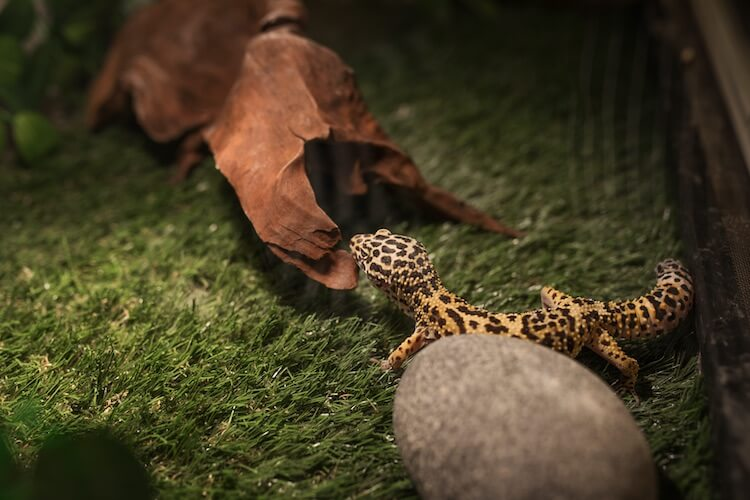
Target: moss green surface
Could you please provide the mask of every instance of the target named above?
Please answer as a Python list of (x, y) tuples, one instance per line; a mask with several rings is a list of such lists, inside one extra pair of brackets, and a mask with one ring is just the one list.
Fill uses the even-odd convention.
[[(163, 498), (209, 495), (397, 497), (415, 495), (401, 464), (392, 431), (391, 408), (399, 374), (382, 374), (368, 359), (385, 356), (410, 330), (411, 324), (364, 280), (355, 292), (330, 292), (304, 279), (298, 272), (278, 263), (258, 242), (221, 175), (206, 161), (184, 184), (169, 186), (166, 162), (136, 130), (118, 126), (90, 136), (74, 116), (64, 134), (65, 144), (53, 159), (32, 169), (16, 166), (6, 155), (0, 168), (0, 418), (15, 457), (27, 467), (48, 435), (74, 430), (107, 427), (136, 452)], [(447, 285), (473, 302), (508, 312), (537, 306), (540, 287), (545, 284), (603, 299), (639, 295), (654, 282), (653, 267), (661, 257), (681, 256), (674, 182), (666, 157), (667, 135), (660, 115), (650, 43), (632, 18), (504, 8), (493, 21), (394, 21), (388, 15), (372, 14), (363, 30), (342, 26), (337, 35), (313, 22), (313, 34), (338, 50), (355, 69), (371, 109), (398, 143), (413, 156), (427, 178), (529, 234), (517, 241), (451, 223), (410, 221), (390, 226), (424, 241)], [(691, 498), (709, 497), (708, 422), (693, 333), (689, 325), (662, 339), (625, 346), (642, 363), (641, 406), (624, 398), (646, 434), (671, 494)], [(617, 372), (589, 354), (580, 359), (609, 382), (617, 381)]]

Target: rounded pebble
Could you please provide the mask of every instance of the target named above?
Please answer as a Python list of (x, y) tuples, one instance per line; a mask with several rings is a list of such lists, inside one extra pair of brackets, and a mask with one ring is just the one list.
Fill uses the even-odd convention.
[(469, 499), (492, 498), (523, 499), (655, 499), (657, 495), (657, 476), (648, 445), (641, 431), (620, 399), (600, 377), (570, 358), (528, 341), (500, 336), (466, 335), (441, 339), (421, 351), (407, 367), (397, 390), (394, 405), (394, 425), (396, 440), (405, 466), (423, 498), (432, 499), (454, 498)]

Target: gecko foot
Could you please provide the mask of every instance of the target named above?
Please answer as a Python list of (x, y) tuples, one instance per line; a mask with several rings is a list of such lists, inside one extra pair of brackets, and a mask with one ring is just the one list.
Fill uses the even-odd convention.
[(370, 358), (370, 362), (377, 365), (384, 371), (388, 371), (392, 369), (391, 363), (386, 359), (384, 360), (380, 360), (376, 358)]
[(625, 380), (621, 380), (612, 385), (616, 392), (621, 398), (625, 395), (628, 394), (632, 396), (634, 400), (634, 406), (640, 406), (641, 400), (637, 392), (633, 383), (629, 381)]

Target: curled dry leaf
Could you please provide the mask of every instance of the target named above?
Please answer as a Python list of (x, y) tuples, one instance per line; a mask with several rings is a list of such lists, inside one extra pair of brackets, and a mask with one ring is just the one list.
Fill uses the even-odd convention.
[[(94, 129), (116, 115), (126, 114), (131, 101), (136, 118), (150, 138), (158, 142), (172, 141), (210, 122), (219, 110), (236, 77), (241, 64), (246, 43), (255, 34), (283, 22), (302, 23), (304, 10), (299, 0), (162, 0), (142, 8), (129, 18), (118, 34), (108, 53), (104, 66), (91, 87), (86, 116), (88, 125)], [(197, 140), (186, 140), (185, 154), (192, 154)]]
[(121, 29), (89, 94), (86, 121), (94, 129), (112, 117), (129, 113), (131, 104), (136, 118), (150, 138), (158, 142), (178, 141), (178, 171), (183, 175), (202, 158), (201, 146), (207, 140), (220, 169), (234, 187), (244, 210), (262, 240), (281, 258), (332, 289), (350, 289), (357, 285), (357, 271), (350, 254), (335, 248), (342, 238), (338, 227), (318, 205), (305, 168), (326, 168), (305, 162), (305, 144), (318, 140), (345, 146), (350, 160), (343, 170), (337, 167), (335, 186), (347, 194), (364, 194), (373, 180), (397, 186), (442, 215), (500, 233), (516, 235), (514, 231), (424, 180), (412, 161), (391, 142), (367, 110), (350, 69), (331, 51), (293, 33), (302, 25), (305, 13), (300, 0), (160, 0), (136, 12)]
[(248, 45), (241, 71), (221, 111), (205, 135), (219, 168), (235, 189), (245, 212), (261, 239), (284, 261), (295, 265), (312, 278), (331, 288), (348, 289), (357, 285), (356, 264), (347, 252), (335, 248), (341, 239), (339, 228), (318, 205), (306, 171), (305, 144), (317, 140), (353, 145), (354, 153), (347, 172), (338, 178), (338, 188), (349, 194), (364, 194), (370, 181), (376, 180), (404, 189), (439, 213), (456, 220), (476, 225), (491, 231), (512, 235), (517, 233), (447, 192), (426, 182), (412, 161), (392, 143), (369, 112), (356, 85), (353, 73), (334, 52), (307, 39), (290, 33), (272, 32), (254, 37)]

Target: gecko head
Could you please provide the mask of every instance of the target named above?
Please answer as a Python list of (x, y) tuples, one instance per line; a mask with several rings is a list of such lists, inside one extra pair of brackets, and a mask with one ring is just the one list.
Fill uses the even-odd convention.
[(423, 296), (428, 296), (439, 287), (440, 281), (430, 261), (425, 248), (420, 242), (407, 236), (393, 234), (388, 229), (381, 229), (371, 234), (357, 234), (351, 238), (350, 245), (355, 262), (373, 284), (384, 292), (403, 309), (411, 313)]

